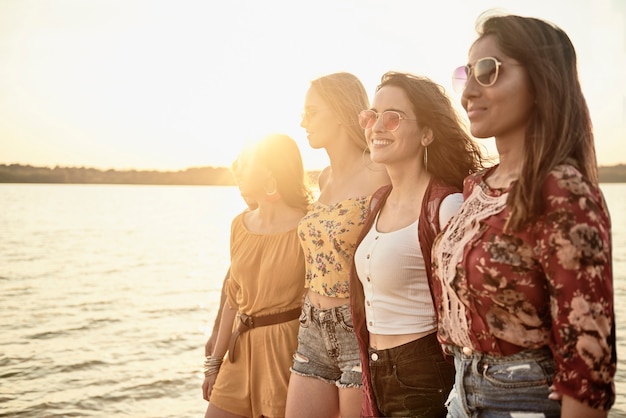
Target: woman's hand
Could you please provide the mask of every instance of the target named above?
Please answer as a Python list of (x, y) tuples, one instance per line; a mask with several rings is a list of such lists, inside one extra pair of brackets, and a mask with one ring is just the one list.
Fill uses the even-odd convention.
[(227, 352), (232, 329), (236, 316), (237, 308), (230, 308), (227, 303), (223, 309), (220, 320), (219, 329), (217, 333), (217, 339), (213, 343), (213, 335), (210, 337), (205, 346), (205, 350), (212, 348), (212, 353), (206, 356), (203, 370), (205, 373), (205, 378), (202, 386), (203, 398), (208, 402), (224, 357)]
[(606, 418), (608, 415), (608, 411), (594, 409), (579, 401), (573, 398), (566, 395), (562, 395), (562, 400), (561, 417), (566, 418)]
[(552, 385), (549, 387), (550, 393), (548, 397), (549, 399), (557, 401), (561, 401), (562, 399), (562, 395), (561, 393), (557, 391), (556, 387), (553, 385)]
[(603, 418), (607, 417), (608, 413), (607, 411), (593, 409), (582, 403), (568, 396), (565, 396), (556, 390), (556, 388), (553, 384), (549, 389), (550, 389), (549, 399), (562, 402), (562, 407), (561, 416), (570, 418), (578, 417), (593, 418), (591, 417)]
[(211, 393), (217, 377), (217, 373), (213, 374), (205, 377), (204, 381), (202, 385), (203, 397), (206, 401), (209, 401)]

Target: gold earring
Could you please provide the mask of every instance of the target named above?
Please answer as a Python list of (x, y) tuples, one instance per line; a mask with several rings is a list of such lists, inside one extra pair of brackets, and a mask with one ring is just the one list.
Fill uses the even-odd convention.
[(367, 145), (363, 150), (362, 155), (362, 161), (364, 165), (368, 165), (370, 163), (366, 161), (366, 154), (369, 149)]
[(273, 185), (273, 190), (269, 192), (265, 190), (265, 200), (268, 202), (274, 202), (280, 199), (281, 198), (280, 194), (277, 189), (276, 180), (272, 178), (274, 184)]

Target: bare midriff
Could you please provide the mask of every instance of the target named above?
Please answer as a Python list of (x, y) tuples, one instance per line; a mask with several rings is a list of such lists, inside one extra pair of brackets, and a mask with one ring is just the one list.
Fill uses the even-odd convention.
[(383, 350), (392, 348), (397, 347), (402, 345), (422, 338), (435, 332), (436, 332), (436, 328), (431, 330), (419, 333), (392, 335), (369, 334), (370, 338), (370, 347), (371, 347), (377, 350)]
[(325, 296), (318, 293), (314, 291), (308, 290), (307, 295), (309, 300), (313, 306), (319, 309), (329, 309), (348, 304), (349, 302), (349, 298), (342, 298)]

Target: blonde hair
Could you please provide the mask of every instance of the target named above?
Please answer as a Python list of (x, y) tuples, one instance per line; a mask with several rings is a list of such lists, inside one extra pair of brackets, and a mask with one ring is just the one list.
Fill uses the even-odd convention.
[(346, 129), (351, 140), (361, 149), (369, 152), (363, 130), (360, 127), (358, 121), (358, 115), (360, 111), (369, 108), (369, 100), (365, 88), (359, 79), (351, 73), (343, 72), (339, 72), (320, 77), (312, 81), (311, 85), (333, 112), (339, 121)]

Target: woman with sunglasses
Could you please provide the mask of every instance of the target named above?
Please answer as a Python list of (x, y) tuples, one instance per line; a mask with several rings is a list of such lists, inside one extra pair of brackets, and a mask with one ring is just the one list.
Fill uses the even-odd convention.
[(443, 417), (447, 414), (444, 403), (453, 384), (454, 368), (444, 357), (436, 336), (437, 320), (430, 288), (430, 257), (432, 241), (462, 203), (461, 187), (465, 177), (481, 168), (482, 158), (479, 149), (464, 129), (443, 88), (427, 78), (404, 73), (390, 72), (385, 74), (376, 90), (371, 109), (360, 111), (360, 126), (364, 129), (373, 162), (384, 164), (392, 183), (381, 188), (372, 197), (371, 210), (357, 244), (350, 282), (351, 303), (363, 368), (364, 398), (362, 416)]
[(583, 417), (605, 417), (615, 399), (614, 379), (616, 359), (611, 253), (611, 235), (609, 215), (599, 185), (590, 115), (578, 80), (575, 50), (569, 38), (560, 28), (538, 19), (510, 15), (487, 17), (480, 26), (479, 36), (469, 50), (468, 64), (454, 72), (455, 82), (463, 88), (462, 104), (468, 115), (472, 135), (481, 138), (495, 137), (500, 163), (465, 179), (463, 205), (442, 234), (436, 239), (433, 248), (433, 274), (436, 282), (440, 340), (455, 357), (456, 379), (448, 401), (449, 417), (508, 416)]
[(204, 367), (203, 398), (209, 402), (205, 418), (250, 417), (284, 417), (292, 354), (296, 347), (304, 281), (305, 262), (297, 232), (297, 225), (306, 212), (312, 196), (307, 187), (300, 152), (295, 141), (286, 135), (270, 135), (242, 153), (235, 174), (241, 195), (251, 205), (232, 221), (230, 245), (231, 265), (224, 287), (226, 301), (222, 309), (218, 334), (211, 354), (206, 357)]
[(299, 234), (306, 260), (306, 294), (301, 316), (297, 350), (294, 355), (287, 402), (286, 416), (294, 418), (349, 417), (359, 416), (362, 396), (360, 359), (349, 306), (349, 273), (356, 241), (368, 209), (371, 193), (390, 181), (384, 169), (372, 164), (363, 133), (358, 124), (358, 112), (370, 104), (364, 87), (354, 75), (347, 73), (335, 73), (313, 80), (306, 95), (302, 125), (306, 130), (310, 145), (314, 148), (324, 148), (329, 156), (330, 166), (323, 170), (319, 178), (320, 196), (299, 224)]

